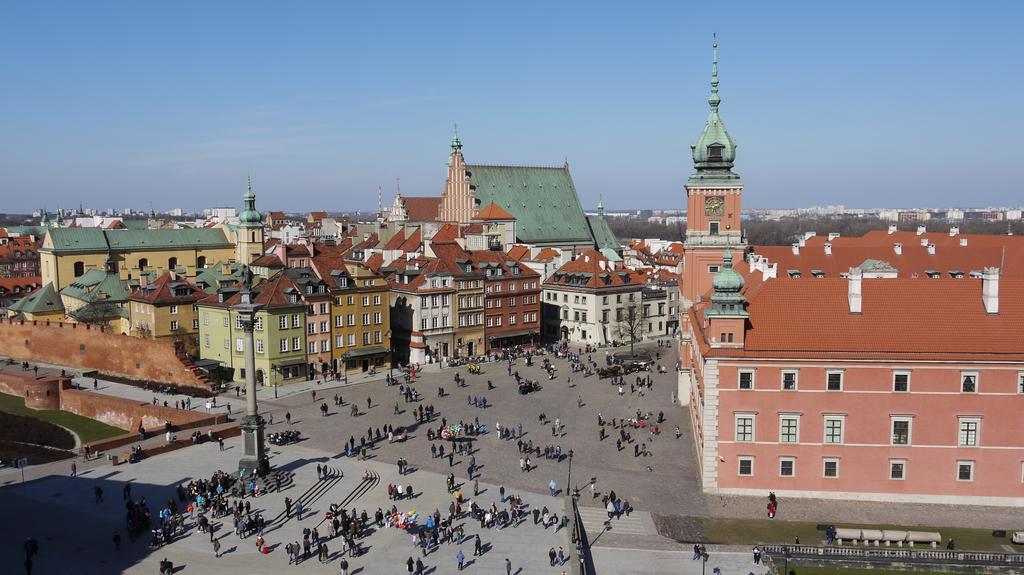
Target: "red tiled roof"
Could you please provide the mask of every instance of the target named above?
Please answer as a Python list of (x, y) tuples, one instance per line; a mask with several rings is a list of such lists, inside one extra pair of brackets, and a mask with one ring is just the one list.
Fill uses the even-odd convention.
[(442, 197), (408, 197), (402, 196), (403, 204), (410, 220), (415, 222), (436, 221)]
[[(575, 259), (564, 264), (559, 268), (545, 281), (545, 285), (592, 288), (615, 287), (638, 284), (644, 281), (642, 273), (626, 269), (615, 269), (614, 264), (598, 251), (591, 249), (584, 249), (579, 252)], [(581, 282), (572, 282), (569, 278), (580, 278)]]
[[(799, 270), (804, 277), (810, 276), (812, 270), (820, 270), (828, 277), (837, 277), (851, 268), (859, 266), (869, 259), (887, 262), (898, 271), (901, 278), (909, 278), (916, 274), (922, 278), (926, 271), (948, 272), (955, 270), (967, 273), (987, 267), (1001, 267), (1003, 277), (1024, 279), (1024, 242), (1017, 245), (997, 245), (987, 242), (969, 240), (967, 246), (962, 246), (958, 243), (935, 244), (935, 254), (930, 254), (927, 247), (920, 244), (921, 237), (912, 236), (904, 241), (891, 241), (881, 244), (868, 242), (862, 243), (832, 241), (831, 254), (825, 254), (824, 242), (809, 242), (799, 250), (799, 254), (793, 254), (791, 246), (757, 246), (751, 251), (765, 257), (769, 264), (778, 264), (778, 278), (788, 277), (788, 270)], [(901, 254), (897, 254), (892, 246), (896, 243), (902, 243)]]
[(16, 292), (20, 295), (26, 296), (37, 289), (41, 286), (41, 277), (37, 276), (31, 277), (5, 278), (0, 278), (0, 295), (12, 294)]
[(372, 254), (365, 262), (366, 267), (372, 271), (379, 273), (380, 269), (383, 265), (383, 256), (380, 252)]
[[(982, 279), (862, 279), (862, 313), (850, 314), (848, 299), (848, 280), (835, 278), (819, 279), (757, 282), (744, 292), (748, 300), (749, 323), (742, 349), (709, 348), (704, 353), (714, 356), (760, 357), (889, 358), (952, 360), (1024, 360), (1024, 279), (999, 279), (999, 314), (986, 314), (982, 299)], [(703, 303), (691, 309), (691, 323), (700, 331), (699, 311), (709, 304)], [(703, 347), (708, 347), (704, 337), (699, 337)]]
[(399, 248), (404, 253), (416, 252), (420, 250), (422, 241), (421, 239), (422, 235), (420, 230), (418, 227)]
[[(169, 303), (193, 303), (205, 297), (206, 293), (180, 276), (173, 278), (170, 272), (166, 272), (145, 286), (140, 287), (138, 291), (129, 295), (129, 300), (144, 302), (152, 304)], [(175, 295), (176, 288), (183, 291), (183, 295)]]
[(533, 259), (538, 262), (544, 262), (551, 261), (556, 258), (560, 255), (559, 251), (552, 248), (542, 248), (538, 253)]
[[(289, 293), (293, 293), (301, 298), (299, 291), (283, 272), (268, 280), (262, 282), (253, 288), (255, 295), (252, 302), (271, 309), (283, 307), (291, 307), (304, 304), (300, 298), (297, 303), (290, 303), (289, 298)], [(218, 302), (218, 295), (215, 294), (204, 299), (201, 303), (212, 304), (224, 307), (229, 307), (240, 303), (241, 297), (240, 292), (233, 295), (222, 303)]]
[(508, 256), (512, 259), (519, 261), (521, 261), (529, 258), (530, 254), (530, 248), (526, 246), (519, 245), (515, 245), (510, 248), (508, 252)]
[(482, 220), (514, 220), (515, 218), (510, 214), (492, 201), (478, 212), (475, 219)]
[(266, 267), (285, 267), (284, 264), (277, 255), (270, 254), (264, 255), (252, 262), (250, 265)]
[(453, 243), (456, 238), (462, 237), (460, 225), (453, 223), (446, 223), (439, 228), (439, 229), (430, 240), (432, 244)]
[(400, 228), (385, 244), (381, 249), (388, 250), (396, 250), (400, 249), (401, 245), (405, 240), (405, 228)]

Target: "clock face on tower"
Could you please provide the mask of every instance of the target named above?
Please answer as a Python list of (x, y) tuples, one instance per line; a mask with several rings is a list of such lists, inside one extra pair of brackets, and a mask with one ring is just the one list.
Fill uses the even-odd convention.
[(717, 196), (710, 196), (705, 199), (705, 213), (709, 216), (719, 216), (723, 215), (724, 209), (724, 198)]

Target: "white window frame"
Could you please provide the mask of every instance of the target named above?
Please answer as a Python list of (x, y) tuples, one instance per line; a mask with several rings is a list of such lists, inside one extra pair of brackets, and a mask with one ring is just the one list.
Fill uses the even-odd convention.
[[(822, 477), (825, 479), (838, 479), (840, 476), (840, 459), (833, 457), (827, 457), (822, 459)], [(831, 476), (827, 475), (827, 464), (834, 463), (835, 465), (835, 475)]]
[[(780, 414), (779, 419), (779, 437), (778, 442), (782, 444), (798, 444), (800, 441), (800, 414), (787, 413), (785, 414)], [(783, 430), (785, 421), (795, 421), (795, 435), (792, 441), (784, 440)]]
[[(957, 433), (958, 447), (977, 447), (981, 445), (980, 436), (982, 420), (981, 416), (959, 416), (958, 419)], [(965, 442), (965, 433), (964, 428), (965, 424), (974, 424), (973, 437), (974, 435), (974, 441), (970, 443)]]
[(235, 351), (240, 353), (244, 351), (244, 343), (243, 338), (236, 338), (235, 341)]
[[(898, 481), (905, 481), (907, 476), (907, 460), (897, 458), (895, 459), (889, 459), (888, 464), (888, 476), (889, 480)], [(901, 477), (893, 477), (893, 464), (901, 464)]]
[[(956, 480), (959, 482), (973, 482), (975, 479), (975, 466), (976, 462), (973, 460), (957, 460), (956, 465)], [(967, 480), (960, 477), (960, 470), (962, 466), (968, 466), (970, 470), (970, 476)]]
[[(755, 456), (737, 456), (737, 475), (743, 477), (750, 477), (754, 476), (755, 468), (754, 469), (755, 461)], [(749, 462), (750, 466), (749, 473), (742, 473), (742, 466), (744, 462)]]
[(287, 352), (288, 350), (288, 338), (281, 338), (279, 344), (279, 351), (282, 352)]
[(169, 314), (174, 315), (178, 314), (178, 305), (174, 304), (176, 305), (171, 305), (169, 309)]
[(260, 354), (264, 353), (265, 350), (264, 345), (264, 340), (262, 339), (257, 338), (256, 340), (255, 338), (255, 349), (256, 353), (260, 353)]
[[(844, 390), (844, 371), (840, 370), (828, 370), (826, 373), (826, 380), (825, 391), (840, 392)], [(839, 389), (829, 389), (829, 381), (832, 375), (836, 375), (834, 374), (838, 374), (839, 378)]]
[(1017, 383), (1017, 394), (1024, 394), (1024, 372), (1020, 372), (1016, 375), (1018, 376)]
[[(743, 412), (734, 414), (734, 441), (737, 443), (754, 443), (756, 440), (756, 414), (751, 412)], [(740, 439), (740, 419), (750, 419), (750, 439)]]
[(302, 351), (302, 338), (298, 337), (292, 337), (292, 351)]
[(170, 329), (171, 331), (175, 331), (177, 330), (179, 326), (179, 322), (176, 320), (171, 320), (170, 323)]
[[(961, 371), (960, 378), (960, 393), (970, 393), (977, 394), (979, 389), (979, 375), (977, 371)], [(965, 391), (964, 387), (965, 381), (967, 377), (973, 377), (973, 383), (974, 389), (970, 391)]]
[[(822, 443), (828, 445), (843, 445), (845, 442), (845, 435), (846, 427), (845, 425), (846, 415), (824, 415)], [(828, 428), (829, 421), (839, 421), (840, 429), (840, 436), (838, 442), (829, 441)]]
[[(786, 370), (781, 370), (780, 375), (780, 389), (784, 391), (797, 391), (799, 388), (799, 370), (793, 369), (788, 369)], [(793, 374), (793, 385), (792, 389), (786, 389), (786, 374)]]
[[(792, 456), (781, 456), (777, 459), (779, 463), (778, 470), (779, 477), (786, 478), (791, 478), (796, 477), (796, 458)], [(783, 474), (783, 464), (788, 462), (791, 466), (791, 474), (787, 475)]]
[(301, 327), (301, 319), (300, 314), (293, 314), (292, 317), (292, 326), (293, 328), (297, 328)]
[[(756, 387), (755, 379), (756, 375), (756, 371), (752, 369), (742, 369), (738, 371), (737, 380), (737, 389), (744, 390), (754, 390)], [(749, 374), (750, 378), (750, 387), (748, 388), (742, 387), (742, 380), (744, 374)]]
[(261, 316), (256, 316), (254, 319), (254, 329), (257, 331), (262, 331), (263, 329), (263, 317)]
[[(913, 434), (913, 417), (904, 415), (890, 415), (890, 445), (897, 446), (909, 446), (913, 444), (912, 440)], [(896, 443), (895, 424), (898, 422), (907, 422), (907, 434), (906, 443)]]
[(288, 320), (287, 316), (283, 315), (279, 317), (279, 329), (288, 329)]
[[(893, 384), (892, 388), (893, 392), (900, 393), (910, 393), (911, 377), (911, 372), (906, 370), (897, 370), (893, 372)], [(898, 376), (906, 376), (906, 390), (898, 390), (896, 387), (896, 380)]]

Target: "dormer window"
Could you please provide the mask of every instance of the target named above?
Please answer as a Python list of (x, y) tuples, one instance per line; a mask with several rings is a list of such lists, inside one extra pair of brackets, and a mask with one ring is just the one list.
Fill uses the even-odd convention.
[(708, 147), (708, 154), (709, 160), (715, 161), (715, 160), (719, 161), (722, 160), (724, 147), (720, 144), (713, 144)]
[(290, 296), (289, 294), (289, 299), (290, 303), (294, 303), (293, 304), (298, 302), (298, 296), (295, 294), (291, 294)]

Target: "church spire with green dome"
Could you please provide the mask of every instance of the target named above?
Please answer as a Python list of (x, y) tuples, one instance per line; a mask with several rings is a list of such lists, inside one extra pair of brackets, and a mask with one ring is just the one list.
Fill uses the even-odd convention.
[(699, 139), (691, 147), (696, 173), (689, 178), (694, 183), (710, 180), (726, 181), (731, 184), (739, 182), (739, 176), (731, 171), (734, 164), (736, 153), (736, 144), (727, 131), (719, 114), (721, 99), (719, 95), (718, 62), (717, 51), (718, 45), (716, 39), (713, 43), (713, 58), (711, 88), (711, 94), (709, 98), (710, 112), (704, 129)]
[(708, 315), (747, 316), (748, 314), (745, 308), (746, 300), (742, 292), (745, 282), (743, 276), (733, 269), (733, 257), (731, 247), (727, 247), (723, 255), (722, 269), (714, 274), (712, 282), (713, 292), (711, 296), (712, 306), (704, 312)]
[(251, 176), (248, 177), (248, 186), (247, 191), (244, 196), (244, 209), (239, 216), (239, 226), (243, 228), (263, 227), (263, 216), (255, 207), (255, 195), (252, 190), (251, 181)]
[(457, 150), (461, 150), (462, 146), (461, 141), (458, 134), (457, 124), (455, 124), (454, 129), (451, 145), (453, 151)]

